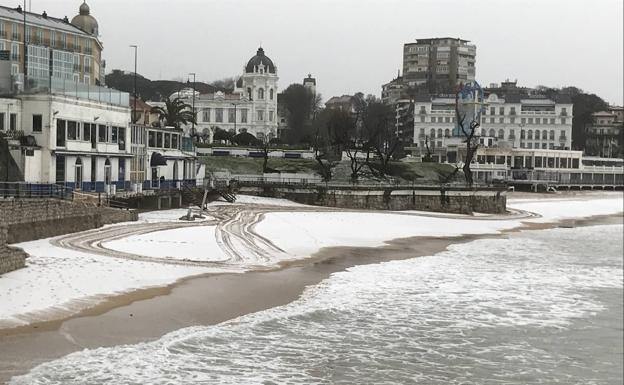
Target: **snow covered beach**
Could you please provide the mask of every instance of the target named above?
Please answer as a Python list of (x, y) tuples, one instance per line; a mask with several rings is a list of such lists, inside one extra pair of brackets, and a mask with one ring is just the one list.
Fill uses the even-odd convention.
[(27, 268), (6, 274), (0, 278), (0, 328), (14, 327), (34, 322), (63, 318), (94, 305), (108, 297), (144, 288), (170, 285), (183, 278), (210, 273), (232, 273), (276, 268), (283, 262), (300, 260), (309, 257), (323, 248), (337, 246), (377, 247), (392, 239), (412, 237), (455, 237), (463, 235), (493, 234), (517, 228), (524, 224), (554, 222), (565, 219), (622, 213), (622, 196), (619, 192), (554, 196), (547, 199), (527, 197), (509, 199), (508, 205), (512, 213), (505, 216), (470, 216), (414, 212), (373, 212), (336, 210), (301, 205), (282, 200), (243, 196), (236, 205), (214, 203), (205, 221), (190, 223), (177, 220), (186, 210), (171, 210), (142, 214), (138, 223), (121, 224), (90, 231), (17, 244), (31, 255)]

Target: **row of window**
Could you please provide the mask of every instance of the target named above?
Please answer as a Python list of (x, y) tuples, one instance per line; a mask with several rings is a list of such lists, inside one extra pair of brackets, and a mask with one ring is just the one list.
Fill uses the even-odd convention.
[[(219, 123), (224, 122), (224, 108), (204, 108), (202, 111), (202, 122), (215, 122)], [(237, 108), (227, 108), (227, 123), (233, 123), (237, 122)], [(248, 109), (240, 108), (242, 109), (238, 109), (240, 118), (237, 123), (248, 123)], [(256, 121), (265, 121), (265, 111), (258, 109), (256, 112)], [(268, 113), (268, 121), (273, 122), (275, 118), (274, 115), (274, 111), (270, 110)], [(214, 117), (212, 112), (214, 109)]]
[[(556, 118), (534, 118), (520, 118), (520, 124), (552, 125), (556, 124)], [(496, 122), (496, 118), (490, 117), (491, 118), (482, 117), (481, 120), (482, 123), (499, 124), (506, 124), (504, 123), (516, 124), (516, 118), (514, 117), (505, 118), (500, 116)], [(448, 116), (442, 117), (436, 117), (434, 116), (429, 119), (433, 123), (455, 123), (455, 117)], [(567, 118), (560, 118), (559, 123), (562, 125), (566, 125), (568, 122)], [(423, 123), (427, 121), (426, 116), (421, 115), (419, 121)]]
[[(8, 129), (12, 131), (17, 130), (17, 114), (15, 113), (10, 113), (9, 116), (9, 122)], [(5, 130), (6, 125), (5, 120), (6, 122), (6, 117), (4, 112), (0, 112), (0, 130)]]
[[(91, 38), (85, 38), (51, 29), (49, 30), (39, 27), (30, 25), (26, 27), (26, 43), (38, 44), (65, 49), (80, 51), (84, 51), (87, 55), (92, 53), (92, 42)], [(8, 23), (0, 20), (0, 38), (17, 41), (21, 41), (23, 28), (22, 23)], [(9, 24), (11, 27), (11, 33), (9, 37)]]
[[(548, 130), (541, 131), (537, 130), (520, 130), (520, 139), (539, 140), (555, 140), (555, 130), (546, 131)], [(444, 129), (438, 128), (437, 130), (432, 127), (429, 131), (429, 138), (435, 138), (450, 137), (451, 133), (451, 129)], [(490, 129), (487, 133), (489, 137), (495, 137), (499, 139), (505, 139), (505, 130), (501, 129), (498, 130)], [(506, 139), (516, 139), (515, 130), (510, 129)], [(560, 134), (559, 139), (567, 139), (566, 130), (560, 130)], [(424, 128), (420, 128), (420, 137), (424, 137), (426, 133)]]
[(148, 130), (148, 147), (152, 148), (171, 149), (180, 149), (180, 145), (181, 143), (180, 138), (180, 134), (158, 131)]
[[(119, 149), (125, 149), (125, 127), (114, 126), (105, 124), (100, 124), (85, 122), (80, 122), (72, 120), (56, 119), (56, 132), (57, 146), (64, 147), (67, 140), (91, 142), (94, 146), (97, 143), (108, 143), (119, 144)], [(33, 115), (33, 132), (41, 132), (42, 126), (42, 115)]]
[[(498, 114), (497, 113), (497, 107), (484, 108), (483, 113), (484, 115), (505, 115), (505, 107), (498, 107)], [(551, 110), (537, 109), (529, 107), (528, 106), (526, 110), (523, 106), (521, 113), (536, 113), (534, 112), (542, 113), (548, 113), (553, 114), (555, 113), (554, 109)], [(512, 106), (513, 107), (509, 107), (509, 115), (516, 115), (516, 107)], [(567, 115), (567, 108), (562, 106), (560, 113), (563, 117)]]
[[(257, 91), (257, 99), (260, 100), (264, 100), (265, 98), (265, 92), (264, 88), (260, 87)], [(247, 90), (248, 98), (249, 100), (253, 100), (252, 88), (248, 86)], [(271, 87), (269, 90), (269, 100), (273, 100), (274, 98), (274, 91)]]

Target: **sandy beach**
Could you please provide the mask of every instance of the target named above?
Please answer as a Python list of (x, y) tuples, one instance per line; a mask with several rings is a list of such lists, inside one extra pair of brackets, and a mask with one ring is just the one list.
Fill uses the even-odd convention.
[[(539, 219), (530, 221), (527, 216), (521, 216), (509, 226), (503, 226), (497, 231), (486, 231), (470, 235), (428, 236), (404, 237), (384, 241), (382, 245), (364, 246), (330, 246), (284, 247), (290, 254), (305, 255), (306, 258), (285, 259), (244, 272), (209, 272), (180, 278), (170, 284), (133, 290), (119, 295), (105, 296), (96, 305), (87, 307), (71, 315), (0, 330), (0, 382), (5, 382), (15, 375), (20, 374), (39, 364), (82, 349), (134, 343), (156, 339), (169, 332), (192, 325), (210, 325), (237, 318), (242, 315), (286, 304), (298, 298), (306, 287), (320, 282), (332, 274), (353, 266), (436, 254), (446, 249), (449, 245), (484, 237), (504, 237), (506, 232), (535, 229), (603, 224), (622, 224), (622, 212), (588, 215), (593, 211), (589, 210), (576, 216), (550, 217), (547, 211)], [(270, 234), (269, 230), (262, 228), (261, 221), (268, 215), (283, 216), (294, 210), (305, 215), (304, 208), (287, 207), (282, 210), (256, 210), (260, 220), (251, 224), (250, 229), (255, 236)], [(531, 207), (536, 202), (543, 204), (544, 197), (536, 194), (516, 195), (514, 205)], [(268, 237), (275, 247), (287, 245), (276, 236)], [(566, 198), (592, 199), (583, 194)], [(468, 220), (479, 222), (479, 216)], [(317, 251), (306, 255), (306, 251), (312, 249)], [(274, 231), (283, 232), (277, 225)], [(558, 197), (546, 196), (551, 200)], [(318, 210), (309, 209), (311, 214)], [(432, 214), (420, 213), (425, 217)]]

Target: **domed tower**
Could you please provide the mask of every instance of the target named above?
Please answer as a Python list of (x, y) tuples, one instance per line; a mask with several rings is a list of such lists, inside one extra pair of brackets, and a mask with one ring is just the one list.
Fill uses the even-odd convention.
[(245, 98), (251, 101), (252, 108), (251, 115), (251, 119), (253, 123), (253, 134), (260, 138), (264, 136), (273, 137), (277, 136), (277, 100), (278, 84), (277, 67), (269, 57), (265, 55), (264, 49), (260, 47), (254, 56), (250, 58), (244, 68), (243, 75), (236, 81), (236, 92), (240, 93)]
[(71, 21), (71, 24), (93, 36), (98, 36), (98, 25), (97, 21), (94, 17), (90, 15), (90, 9), (88, 5), (85, 0), (79, 7), (79, 14), (74, 17)]

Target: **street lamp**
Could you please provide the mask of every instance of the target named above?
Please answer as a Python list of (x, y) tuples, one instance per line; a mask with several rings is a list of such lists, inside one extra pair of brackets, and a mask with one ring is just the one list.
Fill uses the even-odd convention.
[(137, 56), (138, 46), (136, 45), (131, 45), (128, 47), (134, 48), (134, 89), (133, 93), (134, 97), (133, 114), (131, 118), (131, 123), (136, 123), (137, 115)]
[(193, 77), (193, 85), (192, 106), (192, 121), (191, 138), (195, 138), (195, 118), (196, 120), (195, 113), (195, 93), (196, 77), (196, 73), (189, 73), (189, 77), (191, 74)]

